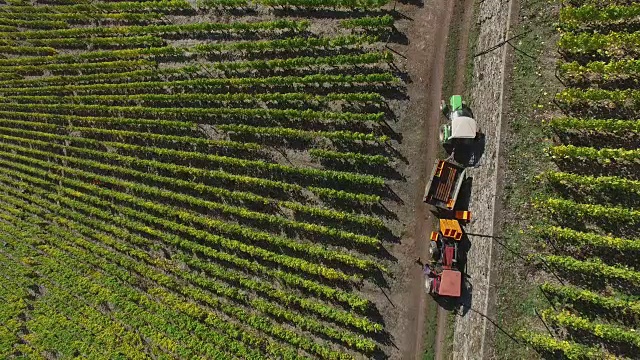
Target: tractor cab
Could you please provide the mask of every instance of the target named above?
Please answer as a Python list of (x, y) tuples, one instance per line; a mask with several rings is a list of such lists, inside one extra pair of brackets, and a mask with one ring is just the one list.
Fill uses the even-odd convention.
[(471, 110), (462, 99), (461, 95), (452, 95), (448, 104), (442, 101), (440, 106), (443, 113), (449, 122), (441, 126), (439, 135), (440, 141), (443, 145), (452, 145), (458, 143), (468, 144), (475, 140), (479, 135), (479, 131)]

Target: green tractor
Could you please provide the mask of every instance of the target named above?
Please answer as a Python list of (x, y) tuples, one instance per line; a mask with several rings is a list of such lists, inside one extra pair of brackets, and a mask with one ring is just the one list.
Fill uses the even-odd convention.
[(474, 118), (471, 110), (462, 99), (461, 95), (452, 95), (447, 105), (442, 99), (440, 107), (444, 115), (449, 121), (440, 127), (440, 131), (439, 136), (441, 144), (447, 149), (453, 150), (459, 145), (469, 145), (482, 136), (480, 131)]

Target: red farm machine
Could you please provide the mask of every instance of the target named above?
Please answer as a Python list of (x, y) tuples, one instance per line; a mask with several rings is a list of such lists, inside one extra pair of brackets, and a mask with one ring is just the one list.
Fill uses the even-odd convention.
[[(431, 265), (427, 271), (425, 285), (427, 292), (435, 296), (443, 296), (456, 298), (461, 296), (462, 288), (463, 275), (460, 268), (459, 255), (460, 242), (463, 234), (461, 226), (459, 221), (455, 219), (439, 219), (440, 230), (431, 232), (430, 241)], [(469, 213), (465, 211), (465, 216), (470, 217)]]

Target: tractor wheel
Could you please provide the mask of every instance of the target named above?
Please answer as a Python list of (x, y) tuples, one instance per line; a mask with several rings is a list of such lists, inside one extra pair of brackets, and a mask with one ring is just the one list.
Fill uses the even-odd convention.
[(425, 281), (425, 286), (427, 294), (430, 294), (432, 291), (432, 283), (431, 278), (427, 277)]
[(439, 129), (439, 140), (442, 145), (443, 143), (443, 145), (448, 143), (446, 138), (445, 127), (447, 125), (441, 125)]
[(429, 251), (433, 260), (436, 261), (440, 259), (440, 251), (436, 243), (437, 242), (431, 241)]

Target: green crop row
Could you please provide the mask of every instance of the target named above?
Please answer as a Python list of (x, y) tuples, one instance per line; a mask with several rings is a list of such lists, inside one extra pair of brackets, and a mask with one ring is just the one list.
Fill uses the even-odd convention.
[(64, 64), (29, 65), (21, 66), (0, 66), (0, 73), (36, 76), (42, 76), (47, 71), (54, 75), (70, 75), (77, 76), (83, 74), (113, 73), (120, 72), (129, 72), (146, 68), (156, 68), (156, 63), (152, 61), (141, 59), (137, 60), (124, 60), (108, 62)]
[(124, 127), (136, 126), (155, 127), (166, 131), (173, 128), (176, 129), (192, 130), (196, 128), (196, 124), (191, 122), (162, 120), (156, 119), (123, 118), (119, 117), (91, 117), (68, 115), (61, 115), (40, 113), (5, 111), (0, 111), (0, 117), (4, 119), (38, 122), (47, 124), (66, 125), (73, 125), (82, 124), (97, 128), (108, 127), (110, 128), (119, 126)]
[(560, 340), (547, 335), (543, 335), (530, 331), (524, 330), (517, 333), (517, 338), (521, 340), (527, 345), (539, 351), (561, 356), (569, 360), (611, 360), (618, 359), (614, 356), (604, 352), (599, 348), (595, 347), (590, 347), (565, 340)]
[(598, 7), (594, 5), (587, 5), (579, 7), (563, 7), (560, 12), (560, 29), (567, 31), (572, 31), (581, 30), (585, 28), (592, 30), (595, 24), (598, 30), (605, 30), (609, 26), (622, 23), (628, 24), (634, 21), (637, 21), (640, 16), (640, 6), (637, 4), (622, 6), (616, 4), (604, 7)]
[(389, 0), (252, 0), (255, 2), (263, 5), (270, 6), (293, 7), (301, 7), (322, 8), (326, 7), (333, 8), (370, 9), (379, 8), (387, 4)]
[(42, 14), (50, 14), (61, 13), (65, 14), (90, 13), (118, 13), (122, 12), (129, 13), (136, 13), (161, 12), (166, 14), (181, 13), (185, 11), (193, 12), (193, 8), (187, 1), (181, 0), (162, 0), (160, 1), (133, 1), (111, 2), (105, 2), (86, 4), (82, 4), (63, 6), (58, 5), (54, 6), (4, 6), (0, 9), (0, 13), (17, 14), (25, 13)]
[(594, 107), (613, 108), (624, 108), (636, 111), (640, 109), (640, 91), (632, 89), (620, 90), (584, 89), (567, 88), (556, 95), (556, 100), (561, 104), (573, 109)]
[(92, 135), (99, 137), (105, 137), (114, 141), (126, 140), (130, 142), (141, 139), (155, 143), (194, 145), (198, 145), (210, 149), (225, 150), (232, 149), (236, 150), (253, 151), (261, 149), (261, 146), (257, 144), (224, 140), (213, 140), (207, 138), (161, 134), (151, 132), (129, 131), (125, 130), (103, 129), (92, 127), (86, 127), (70, 125), (66, 126), (25, 121), (13, 120), (8, 120), (0, 118), (0, 124), (7, 125), (10, 127), (30, 128), (36, 131), (47, 130), (53, 133), (62, 132), (63, 134), (71, 132), (80, 132), (83, 136)]
[[(379, 246), (379, 240), (367, 236), (359, 235), (319, 225), (298, 222), (271, 215), (248, 210), (241, 207), (227, 205), (223, 203), (204, 200), (191, 196), (158, 189), (135, 183), (113, 182), (117, 180), (105, 178), (103, 181), (143, 194), (162, 197), (182, 203), (186, 203), (199, 208), (203, 208), (232, 217), (287, 227), (329, 237), (335, 237), (343, 240), (375, 246)], [(383, 228), (384, 224), (380, 219), (367, 216), (361, 216), (349, 213), (320, 209), (287, 201), (285, 202), (276, 202), (277, 205), (299, 212), (343, 222), (347, 221), (364, 226), (375, 228)], [(225, 194), (224, 190), (219, 190), (216, 195), (230, 197), (238, 199), (247, 199), (247, 195), (239, 194)], [(202, 225), (212, 226), (217, 225), (219, 230), (225, 228), (224, 224), (211, 220)], [(251, 196), (252, 201), (260, 203), (270, 202), (266, 198)], [(65, 157), (57, 156), (66, 161), (75, 162)], [(224, 232), (230, 232), (228, 226)], [(272, 242), (280, 239), (275, 237)], [(33, 150), (28, 153), (38, 153)], [(367, 268), (371, 265), (365, 262)], [(46, 153), (40, 152), (43, 157)], [(254, 236), (254, 240), (259, 240)]]
[(535, 232), (544, 238), (553, 239), (557, 246), (564, 248), (570, 246), (588, 247), (609, 250), (614, 250), (623, 254), (630, 253), (636, 253), (640, 251), (640, 241), (625, 239), (604, 235), (579, 231), (555, 226), (536, 228)]
[(561, 186), (568, 189), (581, 191), (581, 193), (588, 192), (610, 194), (614, 194), (624, 196), (640, 196), (640, 181), (627, 179), (613, 176), (608, 176), (596, 177), (556, 171), (550, 171), (542, 174), (541, 178), (547, 181), (554, 186)]
[(16, 79), (20, 79), (21, 77), (20, 75), (12, 73), (0, 73), (0, 81)]
[(637, 348), (640, 347), (640, 335), (633, 330), (623, 328), (618, 326), (595, 322), (572, 313), (566, 310), (557, 312), (552, 309), (546, 309), (541, 314), (542, 318), (556, 326), (566, 327), (572, 329), (587, 332), (603, 340), (620, 344), (625, 343), (633, 346)]
[(383, 120), (384, 113), (363, 113), (341, 112), (287, 109), (243, 108), (229, 108), (225, 107), (217, 108), (164, 108), (133, 106), (82, 105), (74, 104), (28, 104), (0, 103), (0, 109), (5, 111), (38, 112), (75, 115), (91, 115), (121, 117), (137, 117), (149, 119), (188, 121), (212, 124), (251, 120), (256, 120), (267, 123), (282, 121), (298, 123), (314, 122), (321, 120), (335, 122), (355, 123), (364, 122), (379, 122)]
[(282, 59), (262, 60), (237, 61), (235, 62), (227, 61), (208, 64), (204, 66), (204, 69), (226, 71), (249, 70), (259, 70), (290, 69), (303, 68), (326, 65), (329, 66), (346, 66), (376, 64), (382, 62), (393, 62), (393, 57), (390, 52), (384, 51), (382, 52), (371, 52), (353, 55), (337, 55), (321, 57), (299, 57)]
[[(147, 268), (121, 257), (117, 260), (107, 261), (95, 255), (100, 254), (109, 258), (110, 253), (89, 242), (58, 228), (54, 230), (58, 237), (46, 237), (50, 245), (38, 247), (62, 264), (67, 265), (71, 260), (70, 254), (79, 260), (72, 262), (77, 266), (67, 266), (63, 269), (54, 266), (51, 275), (68, 274), (73, 269), (92, 269), (85, 274), (82, 281), (78, 282), (80, 286), (85, 285), (83, 290), (72, 288), (81, 294), (90, 289), (104, 297), (109, 294), (113, 294), (108, 297), (113, 303), (122, 304), (122, 300), (114, 301), (119, 298), (129, 298), (136, 304), (141, 304), (152, 309), (169, 309), (175, 312), (182, 313), (199, 322), (202, 321), (217, 330), (217, 334), (208, 340), (209, 343), (218, 344), (228, 340), (226, 350), (235, 350), (237, 355), (246, 356), (250, 354), (256, 356), (255, 352), (232, 340), (224, 335), (228, 335), (232, 338), (237, 338), (251, 345), (261, 347), (268, 352), (288, 354), (289, 350), (270, 341), (246, 332), (240, 327), (208, 311), (203, 311), (203, 308), (195, 307), (188, 302), (181, 302), (193, 306), (175, 306), (178, 297), (165, 291), (161, 293), (169, 296), (173, 301), (168, 302), (166, 295), (161, 299), (156, 296), (138, 293), (117, 283), (124, 281), (135, 287), (139, 284), (131, 275), (131, 270), (150, 277), (155, 280), (169, 278), (161, 276)], [(105, 282), (108, 278), (95, 271), (93, 267), (97, 267), (106, 273), (117, 278), (116, 286), (110, 288), (111, 292), (103, 288), (101, 289), (88, 280), (86, 276), (97, 277), (100, 284), (112, 286), (110, 282)], [(172, 350), (177, 350), (177, 344), (161, 338), (164, 345)], [(188, 326), (194, 327), (193, 320), (185, 319)], [(129, 267), (128, 271), (121, 270), (117, 265)], [(30, 211), (39, 212), (32, 206), (27, 206)], [(98, 240), (106, 240), (105, 236), (98, 235)], [(157, 294), (161, 288), (150, 289)], [(70, 221), (64, 221), (61, 225), (69, 225)], [(157, 301), (162, 301), (162, 306), (158, 306)], [(75, 225), (74, 229), (84, 229)], [(164, 280), (164, 284), (172, 282)], [(149, 315), (146, 320), (152, 320)], [(175, 319), (173, 316), (165, 319)], [(65, 239), (66, 243), (58, 240)], [(47, 258), (41, 258), (43, 262)], [(168, 310), (162, 310), (165, 314)]]
[(0, 33), (0, 38), (9, 39), (40, 39), (65, 38), (116, 37), (151, 35), (160, 36), (192, 36), (209, 34), (219, 32), (246, 32), (269, 31), (281, 30), (298, 32), (306, 30), (310, 24), (307, 20), (296, 21), (288, 20), (272, 20), (274, 21), (254, 22), (243, 22), (215, 23), (201, 22), (189, 24), (175, 25), (156, 25), (134, 26), (104, 27), (94, 27), (53, 30), (31, 31), (12, 32)]
[(548, 213), (552, 217), (562, 216), (567, 219), (573, 219), (576, 221), (605, 221), (612, 224), (628, 224), (634, 226), (640, 224), (640, 211), (622, 207), (605, 206), (597, 204), (587, 204), (579, 203), (569, 200), (554, 198), (549, 198), (545, 200), (538, 200), (534, 201), (534, 206), (539, 209)]
[(74, 64), (96, 62), (103, 62), (125, 60), (140, 59), (146, 57), (153, 59), (160, 59), (184, 56), (184, 50), (176, 47), (162, 47), (160, 48), (130, 49), (122, 50), (104, 50), (84, 52), (76, 55), (57, 55), (33, 57), (18, 57), (14, 58), (0, 59), (0, 66), (20, 66), (35, 65), (58, 64)]
[(577, 273), (582, 276), (591, 278), (592, 280), (605, 281), (621, 281), (627, 284), (631, 284), (635, 287), (640, 286), (640, 273), (630, 268), (619, 265), (617, 266), (608, 266), (599, 259), (591, 259), (583, 261), (568, 256), (548, 255), (544, 255), (542, 258), (544, 262), (554, 268), (563, 270), (567, 272)]
[(390, 159), (383, 155), (369, 155), (351, 152), (340, 152), (331, 150), (317, 149), (310, 149), (309, 152), (312, 158), (316, 158), (321, 160), (342, 161), (350, 162), (358, 164), (363, 164), (372, 166), (379, 165), (387, 165)]
[(623, 20), (640, 16), (640, 4), (622, 5), (615, 5), (615, 1), (610, 1), (611, 5), (604, 7), (598, 7), (593, 4), (588, 4), (578, 7), (563, 7), (560, 12), (560, 21), (565, 23), (570, 21), (581, 22), (610, 21)]
[[(153, 160), (142, 159), (83, 148), (63, 146), (51, 141), (51, 139), (66, 139), (73, 142), (92, 143), (96, 140), (68, 137), (50, 134), (45, 137), (46, 141), (3, 135), (0, 138), (6, 141), (15, 142), (45, 149), (55, 148), (60, 150), (65, 149), (72, 151), (80, 157), (87, 157), (97, 159), (102, 162), (124, 165), (124, 167), (137, 167), (143, 169), (153, 169), (166, 172), (175, 177), (182, 177), (199, 178), (205, 181), (213, 181), (217, 184), (231, 184), (252, 189), (265, 189), (299, 193), (304, 188), (290, 182), (276, 181), (240, 175), (235, 175), (219, 170), (205, 170), (179, 165), (165, 163)], [(333, 200), (371, 203), (380, 201), (380, 196), (374, 195), (351, 193), (339, 190), (316, 187), (307, 187), (310, 191), (324, 198)], [(5, 128), (5, 132), (15, 133), (24, 135), (25, 131)]]
[[(103, 231), (110, 232), (122, 239), (127, 239), (148, 247), (155, 248), (154, 244), (140, 237), (133, 237), (122, 229), (130, 228), (134, 230), (162, 240), (169, 246), (175, 246), (189, 253), (198, 253), (212, 259), (226, 263), (254, 274), (260, 274), (281, 282), (292, 288), (297, 288), (332, 301), (336, 301), (357, 311), (364, 311), (372, 305), (368, 300), (363, 299), (354, 294), (347, 293), (342, 290), (317, 283), (294, 274), (290, 274), (279, 269), (262, 265), (254, 261), (247, 260), (234, 255), (221, 252), (194, 242), (190, 242), (181, 237), (164, 232), (155, 230), (147, 226), (138, 223), (125, 220), (110, 213), (70, 199), (55, 197), (61, 203), (95, 216), (95, 220), (72, 211), (67, 211), (60, 207), (48, 208), (53, 212), (59, 213), (66, 218), (58, 218), (57, 221), (66, 226), (70, 224), (70, 219), (81, 221)], [(78, 230), (78, 224), (73, 228)]]
[[(23, 163), (38, 164), (39, 167), (51, 167), (65, 173), (72, 173), (91, 182), (110, 184), (118, 188), (125, 188), (147, 196), (164, 198), (207, 208), (212, 207), (220, 207), (221, 202), (217, 203), (211, 200), (220, 200), (226, 203), (231, 200), (261, 204), (272, 204), (299, 212), (327, 218), (354, 222), (379, 228), (385, 226), (380, 220), (375, 218), (356, 216), (352, 214), (317, 208), (288, 201), (278, 201), (249, 193), (229, 191), (225, 189), (202, 185), (195, 185), (190, 182), (146, 173), (133, 170), (65, 156), (52, 154), (50, 156), (63, 162), (77, 164), (88, 170), (92, 169), (117, 175), (124, 175), (144, 181), (164, 184), (168, 188), (186, 189), (210, 196), (215, 196), (210, 200), (203, 200), (169, 190), (123, 181), (111, 176), (103, 176), (83, 170), (77, 170), (69, 168), (61, 168), (33, 158), (15, 154), (5, 154), (4, 156)], [(321, 246), (307, 244), (303, 245), (283, 237), (220, 221), (209, 220), (206, 225), (215, 228), (218, 233), (243, 238), (258, 244), (262, 243), (274, 246), (287, 248), (315, 258), (341, 263), (347, 266), (369, 271), (378, 268), (384, 270), (383, 267), (371, 261), (359, 259), (357, 257), (329, 250)], [(46, 159), (46, 152), (9, 145), (3, 143), (0, 147), (35, 156), (39, 155)], [(257, 213), (253, 212), (254, 216), (261, 216)], [(252, 211), (244, 214), (249, 216)]]
[(575, 7), (591, 5), (603, 8), (613, 5), (631, 5), (635, 3), (635, 0), (562, 0), (562, 4), (566, 6), (573, 6)]
[(548, 283), (541, 284), (542, 291), (563, 303), (578, 304), (592, 308), (601, 309), (625, 319), (640, 319), (640, 302), (636, 301), (631, 301), (609, 296), (603, 296), (597, 293), (569, 286), (561, 286)]
[(148, 69), (136, 70), (128, 72), (119, 72), (101, 73), (73, 76), (56, 76), (40, 77), (32, 79), (25, 79), (0, 82), (0, 87), (11, 88), (31, 88), (42, 87), (52, 85), (67, 85), (98, 84), (115, 83), (131, 81), (150, 81), (163, 79), (168, 80), (172, 80), (187, 79), (198, 71), (198, 68), (194, 66), (189, 66), (176, 69)]
[(129, 37), (102, 37), (80, 38), (64, 38), (42, 39), (27, 40), (25, 43), (33, 46), (58, 49), (114, 49), (137, 48), (158, 47), (165, 44), (164, 40), (156, 36), (131, 36)]
[[(391, 55), (387, 52), (374, 52), (355, 55), (339, 55), (323, 57), (298, 57), (286, 59), (221, 62), (211, 63), (205, 66), (197, 66), (191, 65), (179, 68), (161, 69), (156, 69), (155, 63), (147, 60), (136, 60), (93, 63), (65, 64), (52, 64), (40, 66), (29, 65), (23, 66), (8, 66), (0, 67), (2, 71), (28, 75), (40, 75), (46, 70), (64, 74), (82, 71), (83, 75), (69, 76), (57, 76), (43, 77), (36, 79), (0, 82), (5, 87), (40, 87), (50, 85), (114, 83), (134, 81), (183, 80), (204, 76), (210, 76), (210, 71), (264, 70), (306, 68), (313, 66), (327, 65), (332, 66), (347, 66), (373, 64), (383, 61), (393, 61)], [(88, 76), (85, 70), (90, 70)]]
[[(104, 22), (121, 23), (144, 24), (158, 20), (162, 17), (162, 14), (150, 12), (151, 13), (116, 13), (110, 14), (90, 12), (64, 13), (66, 12), (56, 13), (28, 12), (4, 12), (0, 11), (0, 19), (15, 21), (22, 21), (26, 24), (44, 22), (50, 22), (55, 24), (60, 23), (69, 25), (90, 24), (97, 21)], [(104, 3), (92, 5), (99, 6)]]
[[(54, 76), (28, 80), (6, 81), (0, 83), (4, 87), (39, 87), (48, 85), (113, 83), (139, 81), (194, 79), (192, 77), (209, 76), (211, 71), (266, 70), (306, 68), (325, 65), (330, 66), (348, 66), (374, 64), (381, 62), (390, 62), (394, 60), (389, 52), (370, 52), (356, 55), (338, 55), (322, 57), (297, 57), (285, 59), (217, 62), (201, 66), (190, 65), (178, 68), (156, 69), (140, 70), (121, 72), (116, 68), (109, 71), (102, 71), (95, 74), (72, 76)], [(31, 74), (48, 68), (36, 66), (23, 66), (1, 68), (6, 71)], [(96, 68), (98, 64), (91, 63), (87, 64), (80, 64), (63, 65), (59, 64), (48, 65), (54, 69), (59, 70), (92, 68)], [(131, 39), (134, 43), (139, 40), (144, 42), (148, 40), (153, 41), (153, 37), (129, 37), (123, 39)], [(122, 62), (104, 63), (104, 67), (113, 68)], [(94, 40), (111, 40), (104, 38), (95, 38), (86, 41), (87, 45)], [(119, 44), (116, 38), (111, 38), (115, 45)], [(81, 40), (80, 45), (84, 44)]]
[[(265, 302), (258, 299), (249, 300), (239, 297), (237, 293), (225, 286), (218, 285), (214, 282), (199, 278), (175, 268), (181, 276), (186, 276), (192, 283), (195, 279), (200, 287), (204, 286), (208, 290), (221, 295), (234, 298), (239, 301), (245, 302), (253, 308), (256, 308), (275, 317), (285, 319), (292, 322), (303, 329), (315, 331), (344, 342), (351, 347), (356, 348), (361, 351), (369, 352), (374, 350), (377, 345), (369, 340), (361, 337), (357, 337), (348, 332), (336, 330), (325, 326), (312, 319), (296, 315), (271, 303)], [(149, 279), (156, 281), (169, 288), (195, 300), (203, 301), (211, 306), (220, 308), (229, 315), (233, 314), (236, 318), (243, 312), (238, 308), (231, 312), (225, 311), (225, 306), (230, 307), (233, 306), (212, 299), (206, 293), (202, 293), (200, 289), (184, 286), (179, 284), (172, 278), (159, 272), (155, 271), (150, 268), (146, 268), (140, 263), (132, 262), (128, 259), (129, 266)], [(73, 197), (81, 196), (79, 192), (74, 190), (70, 190), (65, 188), (62, 192)], [(110, 261), (113, 263), (119, 263), (124, 266), (123, 260), (119, 261)], [(98, 252), (94, 246), (93, 252)], [(65, 182), (73, 182), (70, 179)], [(103, 250), (102, 254), (107, 255)], [(335, 354), (332, 358), (339, 355)]]
[(333, 101), (341, 101), (367, 104), (384, 102), (382, 96), (377, 93), (330, 93), (326, 95), (316, 95), (303, 92), (287, 93), (274, 92), (253, 94), (241, 93), (223, 93), (219, 94), (197, 93), (167, 94), (110, 95), (59, 96), (52, 95), (38, 96), (9, 96), (2, 99), (12, 102), (31, 104), (63, 104), (63, 103), (120, 106), (142, 106), (177, 107), (181, 106), (206, 107), (228, 103), (273, 103), (283, 104), (289, 103), (307, 106), (311, 103), (327, 104)]
[(590, 147), (578, 147), (571, 145), (561, 145), (557, 146), (553, 146), (548, 149), (548, 154), (553, 159), (557, 159), (575, 161), (581, 161), (596, 162), (601, 165), (606, 166), (617, 164), (629, 164), (637, 163), (640, 158), (640, 150), (612, 149), (607, 148), (597, 149)]
[(286, 52), (316, 49), (336, 49), (351, 46), (359, 46), (373, 43), (379, 40), (376, 36), (356, 35), (348, 35), (332, 37), (292, 37), (284, 39), (225, 42), (209, 44), (201, 44), (184, 48), (168, 46), (157, 48), (129, 49), (125, 50), (94, 51), (73, 55), (42, 56), (35, 58), (24, 58), (0, 59), (0, 66), (19, 66), (53, 64), (70, 64), (138, 59), (147, 57), (156, 60), (188, 58), (199, 55), (204, 56), (226, 52), (241, 51), (249, 53), (253, 52), (263, 54), (267, 52)]
[(367, 141), (383, 143), (390, 139), (385, 135), (379, 136), (372, 133), (370, 134), (348, 131), (313, 131), (279, 127), (258, 127), (240, 124), (233, 124), (229, 125), (217, 125), (216, 128), (226, 132), (250, 134), (258, 136), (272, 136), (300, 140), (310, 140), (318, 138), (325, 138), (338, 141)]
[(611, 32), (607, 34), (593, 33), (563, 33), (560, 38), (558, 45), (561, 52), (569, 56), (601, 56), (615, 58), (621, 57), (625, 55), (633, 56), (639, 53), (640, 47), (640, 33), (627, 33)]
[(578, 85), (592, 83), (605, 83), (618, 80), (622, 81), (635, 78), (640, 74), (640, 60), (634, 59), (623, 59), (606, 62), (602, 61), (591, 61), (584, 65), (576, 61), (570, 62), (563, 62), (559, 64), (558, 68), (560, 76), (567, 81), (568, 85)]
[(169, 83), (165, 81), (149, 81), (145, 79), (138, 83), (138, 79), (123, 83), (117, 79), (118, 83), (78, 85), (45, 86), (34, 88), (1, 88), (0, 92), (5, 96), (12, 95), (82, 95), (119, 94), (154, 93), (166, 93), (169, 85), (174, 92), (216, 92), (254, 88), (266, 88), (272, 91), (274, 87), (293, 87), (297, 90), (304, 87), (326, 88), (333, 87), (352, 87), (357, 84), (366, 85), (393, 85), (398, 83), (399, 79), (390, 73), (374, 73), (363, 75), (332, 75), (318, 74), (303, 76), (276, 76), (261, 78), (214, 78), (173, 81)]
[(640, 133), (640, 121), (636, 120), (599, 119), (590, 119), (567, 117), (553, 117), (549, 123), (549, 126), (557, 132), (584, 132), (588, 134), (607, 133), (622, 135), (628, 135), (632, 133)]
[(288, 52), (296, 50), (323, 49), (336, 49), (351, 46), (362, 46), (374, 43), (378, 41), (377, 36), (359, 35), (343, 35), (345, 36), (325, 37), (297, 37), (295, 36), (283, 39), (250, 41), (226, 42), (219, 43), (199, 44), (185, 50), (196, 54), (203, 55), (215, 54), (223, 52), (240, 51), (247, 53), (261, 53), (277, 51), (282, 52)]

